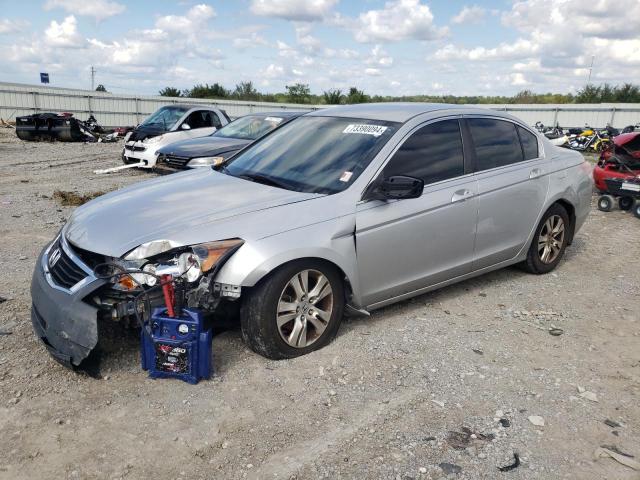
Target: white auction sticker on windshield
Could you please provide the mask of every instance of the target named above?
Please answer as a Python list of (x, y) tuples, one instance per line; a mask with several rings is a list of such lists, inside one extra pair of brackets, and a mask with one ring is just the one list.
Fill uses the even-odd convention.
[(342, 182), (349, 182), (353, 174), (353, 172), (349, 171), (344, 171), (339, 180)]
[(276, 122), (274, 123), (279, 123), (284, 119), (277, 117), (267, 117), (266, 116), (265, 121)]
[(376, 137), (381, 135), (385, 132), (388, 127), (379, 125), (363, 124), (349, 124), (343, 131), (343, 133), (352, 133), (372, 135)]

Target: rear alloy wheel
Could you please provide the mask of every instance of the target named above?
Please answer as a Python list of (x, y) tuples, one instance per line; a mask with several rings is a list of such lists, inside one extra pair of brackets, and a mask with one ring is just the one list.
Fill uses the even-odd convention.
[(537, 274), (547, 273), (554, 269), (560, 261), (565, 251), (568, 239), (569, 219), (567, 212), (562, 206), (555, 204), (544, 215), (537, 229), (533, 240), (528, 252), (525, 268), (529, 272)]
[(610, 212), (613, 208), (614, 204), (614, 200), (613, 196), (605, 194), (603, 194), (598, 198), (597, 205), (598, 209), (605, 212)]
[(627, 211), (631, 209), (633, 207), (634, 203), (634, 198), (629, 196), (623, 196), (618, 199), (618, 205), (620, 209), (620, 210)]
[(309, 260), (303, 260), (290, 263), (276, 270), (249, 291), (241, 306), (241, 324), (243, 337), (252, 349), (266, 357), (274, 359), (294, 358), (320, 348), (330, 342), (337, 332), (342, 315), (344, 304), (344, 289), (342, 280), (335, 268), (321, 261)]

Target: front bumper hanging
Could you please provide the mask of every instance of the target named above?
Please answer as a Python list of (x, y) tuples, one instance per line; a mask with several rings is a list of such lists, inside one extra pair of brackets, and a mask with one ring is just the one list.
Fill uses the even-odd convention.
[[(78, 366), (96, 346), (98, 341), (98, 309), (83, 301), (85, 297), (106, 283), (104, 280), (96, 279), (90, 273), (90, 269), (70, 251), (65, 241), (54, 242), (43, 250), (36, 265), (32, 279), (31, 291), (32, 301), (31, 318), (35, 333), (44, 343), (50, 354), (58, 361), (67, 367)], [(58, 249), (62, 249), (66, 255), (87, 273), (87, 277), (70, 289), (56, 285), (48, 269), (49, 254), (52, 250), (59, 257)]]

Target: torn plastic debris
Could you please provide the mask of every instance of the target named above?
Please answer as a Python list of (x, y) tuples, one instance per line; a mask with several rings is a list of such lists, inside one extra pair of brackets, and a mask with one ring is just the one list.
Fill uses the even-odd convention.
[(94, 170), (93, 174), (105, 174), (117, 172), (123, 170), (139, 167), (143, 167), (146, 166), (147, 162), (143, 160), (143, 161), (137, 163), (131, 164), (122, 165), (115, 167), (103, 169)]
[(625, 455), (620, 454), (613, 451), (607, 448), (600, 447), (595, 450), (594, 455), (594, 459), (598, 460), (600, 458), (611, 458), (615, 460), (619, 463), (640, 472), (640, 463)]
[(504, 472), (510, 471), (519, 467), (521, 463), (520, 460), (519, 454), (514, 452), (513, 457), (514, 455), (514, 462), (511, 464), (505, 466), (499, 467), (498, 468), (499, 471)]

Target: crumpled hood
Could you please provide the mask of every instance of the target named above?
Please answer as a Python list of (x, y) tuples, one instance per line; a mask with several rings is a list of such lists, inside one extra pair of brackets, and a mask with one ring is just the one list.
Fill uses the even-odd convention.
[(265, 211), (289, 204), (317, 198), (324, 195), (290, 191), (256, 183), (216, 172), (207, 168), (170, 175), (147, 181), (101, 196), (76, 209), (64, 229), (67, 240), (77, 247), (93, 252), (114, 257), (120, 257), (141, 244), (155, 240), (167, 239), (185, 245), (237, 237), (246, 239), (260, 238), (265, 234), (253, 227), (252, 215), (264, 215)]
[(162, 125), (144, 126), (140, 125), (132, 131), (128, 141), (139, 141), (143, 140), (147, 138), (155, 137), (163, 134), (168, 131)]
[(158, 154), (173, 155), (186, 158), (191, 158), (217, 155), (232, 150), (237, 150), (251, 142), (246, 140), (232, 138), (218, 137), (214, 135), (185, 140), (172, 143), (158, 150)]

